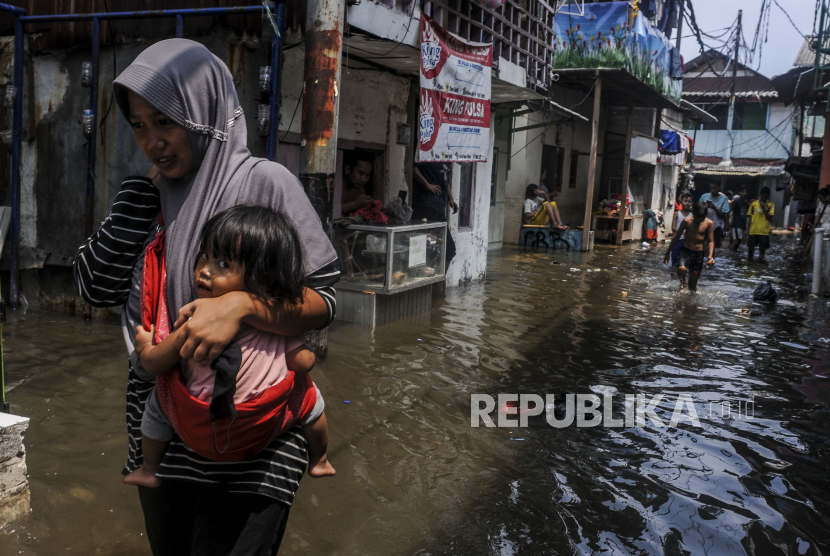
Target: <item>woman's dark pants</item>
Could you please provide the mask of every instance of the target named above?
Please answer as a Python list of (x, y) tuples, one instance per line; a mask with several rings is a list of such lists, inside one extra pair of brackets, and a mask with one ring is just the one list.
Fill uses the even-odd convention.
[(218, 487), (186, 481), (164, 480), (159, 488), (138, 487), (149, 542), (154, 556), (271, 556), (276, 555), (285, 532), (290, 507), (268, 497), (244, 493), (229, 493)]
[[(425, 219), (429, 222), (447, 222), (445, 211), (440, 211), (430, 207), (425, 207), (413, 206), (413, 213), (410, 224), (418, 224), (420, 220)], [(456, 253), (456, 246), (450, 232), (449, 227), (447, 227), (446, 238), (446, 264), (448, 265), (454, 257)]]

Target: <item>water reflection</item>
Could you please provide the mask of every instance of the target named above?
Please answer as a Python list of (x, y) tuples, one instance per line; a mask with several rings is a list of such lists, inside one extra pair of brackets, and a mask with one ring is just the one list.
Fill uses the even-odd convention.
[[(830, 550), (827, 462), (830, 359), (824, 299), (810, 299), (790, 242), (778, 240), (766, 266), (748, 265), (729, 253), (720, 254), (715, 268), (704, 273), (699, 296), (682, 295), (662, 263), (662, 250), (597, 248), (592, 254), (507, 251), (491, 254), (486, 281), (451, 289), (429, 314), (371, 330), (338, 324), (330, 332), (330, 359), (313, 372), (326, 396), (337, 477), (331, 481), (305, 479), (293, 510), (282, 554), (436, 555), (589, 554), (822, 554)], [(11, 326), (9, 369), (28, 374), (9, 397), (34, 422), (27, 438), (35, 513), (0, 541), (0, 553), (73, 553), (146, 554), (134, 492), (120, 486), (117, 474), (123, 455), (123, 360), (115, 326), (98, 322), (89, 330), (71, 318), (54, 325), (42, 314)], [(470, 393), (556, 393), (564, 391), (665, 394), (655, 411), (667, 423), (679, 393), (692, 393), (701, 427), (682, 421), (677, 428), (550, 428), (541, 417), (531, 418), (528, 429), (470, 428)], [(772, 309), (751, 304), (751, 290), (763, 279), (778, 287), (781, 301)], [(736, 415), (739, 403), (754, 400), (750, 419)], [(623, 397), (614, 398), (615, 417), (625, 412)], [(60, 419), (48, 414), (58, 406)]]

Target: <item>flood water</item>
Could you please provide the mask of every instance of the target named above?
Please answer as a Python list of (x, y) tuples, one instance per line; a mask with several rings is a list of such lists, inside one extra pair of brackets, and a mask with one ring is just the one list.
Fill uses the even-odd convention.
[[(809, 298), (808, 264), (795, 261), (796, 246), (787, 236), (774, 236), (767, 266), (750, 265), (721, 250), (714, 270), (704, 269), (697, 295), (681, 294), (662, 263), (663, 246), (655, 249), (599, 247), (589, 254), (508, 250), (491, 254), (485, 281), (451, 289), (427, 314), (371, 331), (338, 323), (331, 328), (329, 358), (312, 373), (326, 397), (335, 479), (302, 480), (280, 555), (510, 555), (517, 554), (816, 555), (830, 552), (830, 425), (830, 335), (827, 330), (828, 298)], [(31, 311), (12, 317), (5, 327), (6, 367), (13, 412), (32, 418), (26, 441), (33, 514), (0, 530), (0, 554), (85, 554), (148, 555), (136, 491), (121, 484), (120, 470), (125, 457), (124, 409), (126, 358), (118, 324)], [(470, 394), (557, 394), (564, 391), (585, 394), (616, 391), (614, 417), (625, 412), (623, 394), (666, 395), (656, 411), (666, 423), (680, 393), (691, 393), (701, 426), (683, 420), (676, 427), (582, 428), (553, 428), (541, 417), (531, 417), (528, 428), (470, 427)], [(762, 279), (773, 282), (781, 298), (773, 309), (752, 304), (751, 291)], [(740, 402), (755, 399), (753, 410), (736, 415)]]

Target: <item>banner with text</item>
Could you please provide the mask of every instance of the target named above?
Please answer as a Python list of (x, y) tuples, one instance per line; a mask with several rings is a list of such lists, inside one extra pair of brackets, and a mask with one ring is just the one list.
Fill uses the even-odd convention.
[(438, 25), (429, 17), (422, 14), (420, 22), (421, 54), (419, 124), (419, 161), (487, 162), (489, 142), (492, 53), (491, 44), (465, 42)]

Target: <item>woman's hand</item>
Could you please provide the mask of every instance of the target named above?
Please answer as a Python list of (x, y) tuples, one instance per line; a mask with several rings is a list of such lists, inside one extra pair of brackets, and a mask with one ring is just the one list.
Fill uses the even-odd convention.
[(136, 327), (136, 332), (135, 349), (136, 353), (140, 358), (144, 351), (153, 346), (153, 340), (155, 333), (154, 326), (151, 326), (151, 330), (147, 331), (143, 326), (140, 325)]
[(218, 357), (237, 335), (243, 320), (250, 312), (248, 305), (250, 299), (245, 292), (231, 292), (218, 298), (208, 298), (198, 299), (186, 305), (180, 309), (174, 328), (182, 328), (176, 340), (176, 345), (182, 358), (192, 358), (195, 362), (212, 361)]

